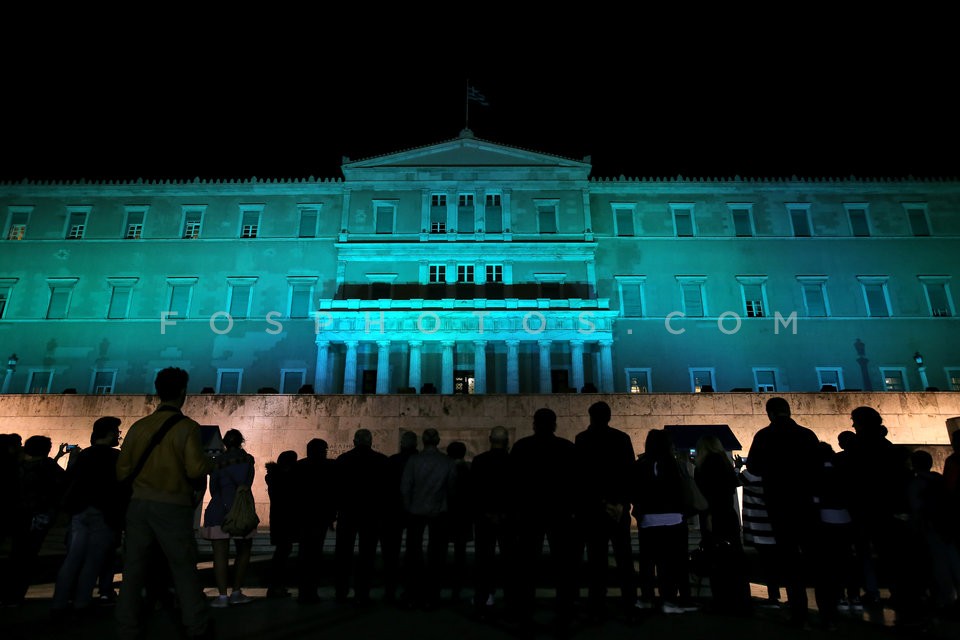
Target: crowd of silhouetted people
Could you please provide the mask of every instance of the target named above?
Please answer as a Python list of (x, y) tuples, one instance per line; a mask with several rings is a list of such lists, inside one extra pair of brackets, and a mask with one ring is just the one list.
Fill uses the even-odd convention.
[[(551, 587), (552, 620), (558, 630), (568, 629), (575, 615), (598, 622), (613, 614), (637, 618), (656, 612), (683, 614), (705, 609), (720, 614), (749, 615), (758, 607), (782, 608), (791, 625), (810, 627), (807, 587), (813, 587), (821, 628), (834, 629), (841, 614), (890, 607), (899, 626), (922, 626), (934, 616), (957, 616), (960, 585), (960, 432), (952, 433), (953, 452), (937, 474), (930, 453), (891, 443), (879, 412), (867, 406), (851, 411), (852, 429), (839, 434), (837, 450), (794, 421), (787, 400), (773, 397), (766, 404), (769, 424), (758, 431), (745, 458), (733, 456), (713, 434), (700, 438), (694, 451), (676, 451), (668, 431), (651, 429), (638, 456), (627, 433), (610, 425), (611, 408), (603, 401), (590, 405), (587, 425), (572, 441), (556, 435), (557, 414), (543, 407), (532, 415), (532, 431), (513, 442), (502, 425), (490, 429), (488, 449), (467, 462), (464, 442), (443, 443), (437, 429), (402, 433), (399, 453), (389, 456), (374, 450), (371, 430), (356, 430), (351, 449), (330, 460), (324, 439), (309, 440), (304, 457), (287, 450), (265, 465), (272, 555), (266, 576), (267, 598), (294, 597), (305, 606), (320, 601), (320, 584), (333, 584), (335, 602), (362, 606), (381, 602), (428, 610), (449, 603), (469, 603), (479, 618), (506, 618), (524, 630), (538, 611), (537, 587)], [(88, 447), (69, 452), (62, 444), (54, 458), (49, 437), (0, 435), (2, 537), (10, 549), (0, 583), (2, 603), (14, 606), (25, 597), (42, 543), (57, 519), (68, 521), (67, 552), (55, 582), (53, 618), (71, 620), (118, 598), (112, 578), (121, 558), (123, 574), (116, 614), (121, 637), (134, 637), (143, 627), (143, 598), (175, 591), (186, 636), (213, 637), (208, 608), (247, 604), (253, 599), (242, 591), (256, 531), (231, 532), (226, 521), (238, 492), (252, 485), (257, 468), (239, 430), (228, 430), (217, 456), (202, 453), (196, 423), (181, 414), (187, 372), (169, 368), (157, 376), (161, 407), (131, 426), (120, 450), (120, 419), (105, 416), (94, 423)], [(210, 494), (199, 534), (212, 544), (217, 595), (207, 602), (198, 577), (194, 514), (207, 486)], [(751, 597), (750, 579), (766, 585), (766, 598)], [(691, 552), (690, 526), (699, 529), (699, 543)], [(328, 536), (333, 536), (333, 555), (324, 555)], [(69, 454), (66, 471), (56, 460)], [(236, 559), (230, 572), (231, 539)]]

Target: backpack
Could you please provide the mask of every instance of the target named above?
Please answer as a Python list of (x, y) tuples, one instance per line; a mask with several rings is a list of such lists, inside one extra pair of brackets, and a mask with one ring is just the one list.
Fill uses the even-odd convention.
[(235, 497), (232, 505), (220, 527), (224, 532), (234, 537), (244, 537), (255, 530), (260, 521), (256, 513), (254, 500), (250, 487), (246, 486), (239, 486), (236, 491)]

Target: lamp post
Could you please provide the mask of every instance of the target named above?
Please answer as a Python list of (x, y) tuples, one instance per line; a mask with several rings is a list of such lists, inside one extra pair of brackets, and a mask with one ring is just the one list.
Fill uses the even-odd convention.
[(13, 373), (15, 372), (18, 361), (16, 354), (12, 354), (8, 359), (6, 371), (0, 393), (4, 394), (8, 393), (10, 383)]
[(924, 365), (924, 360), (922, 355), (918, 350), (914, 355), (914, 359), (918, 367), (918, 372), (920, 377), (922, 390), (926, 390), (929, 386), (926, 373), (926, 368)]

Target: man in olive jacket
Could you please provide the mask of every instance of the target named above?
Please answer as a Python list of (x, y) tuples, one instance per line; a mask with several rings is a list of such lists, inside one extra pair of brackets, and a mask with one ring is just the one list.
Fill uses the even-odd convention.
[(173, 415), (179, 418), (149, 455), (133, 484), (132, 498), (127, 510), (123, 578), (116, 613), (120, 639), (134, 638), (143, 632), (143, 622), (140, 618), (141, 593), (148, 580), (148, 567), (157, 547), (161, 550), (169, 566), (171, 577), (178, 596), (183, 624), (187, 637), (211, 637), (209, 612), (197, 571), (197, 550), (194, 529), (194, 483), (210, 471), (213, 462), (202, 452), (199, 424), (181, 413), (185, 398), (189, 374), (180, 368), (167, 368), (158, 373), (155, 384), (161, 403), (154, 413), (137, 421), (129, 429), (117, 462), (117, 476), (120, 482), (130, 475), (147, 449), (153, 436)]

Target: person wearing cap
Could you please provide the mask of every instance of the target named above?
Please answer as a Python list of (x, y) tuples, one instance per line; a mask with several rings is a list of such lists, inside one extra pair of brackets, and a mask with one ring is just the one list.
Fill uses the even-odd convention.
[(57, 576), (52, 604), (53, 614), (58, 617), (72, 610), (78, 613), (86, 611), (93, 601), (92, 592), (106, 562), (118, 545), (122, 524), (123, 510), (119, 485), (116, 475), (116, 465), (119, 453), (121, 419), (105, 415), (94, 422), (90, 439), (91, 445), (78, 454), (67, 472), (67, 491), (63, 501), (63, 509), (71, 516), (66, 555)]

